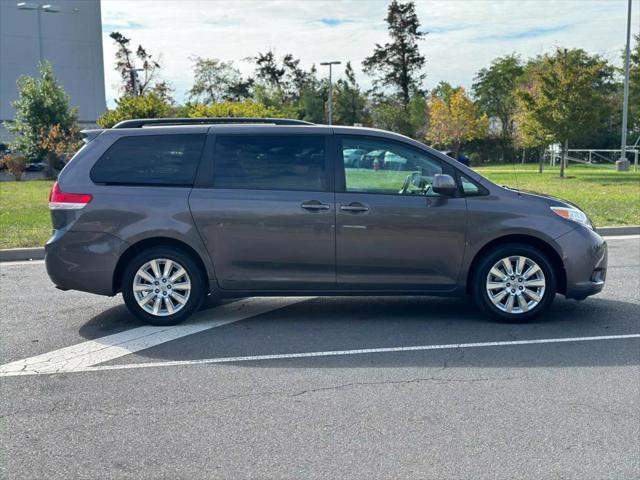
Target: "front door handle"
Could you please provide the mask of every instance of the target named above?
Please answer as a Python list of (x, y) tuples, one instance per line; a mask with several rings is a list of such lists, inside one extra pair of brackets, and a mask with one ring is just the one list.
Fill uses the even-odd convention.
[(340, 206), (341, 211), (356, 212), (365, 212), (369, 210), (367, 206), (362, 204), (358, 202), (354, 202), (348, 205), (344, 205)]
[(311, 200), (313, 201), (306, 202), (301, 204), (301, 208), (312, 211), (330, 210), (330, 205), (326, 204), (324, 204), (316, 200)]

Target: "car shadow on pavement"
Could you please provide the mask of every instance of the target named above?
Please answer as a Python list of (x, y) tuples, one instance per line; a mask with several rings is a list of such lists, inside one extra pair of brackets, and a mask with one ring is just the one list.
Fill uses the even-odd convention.
[[(80, 335), (88, 340), (94, 340), (105, 336), (122, 332), (130, 329), (147, 325), (143, 322), (131, 314), (123, 303), (103, 311), (84, 324), (79, 331)], [(209, 297), (203, 301), (200, 311), (204, 311), (229, 302)]]
[[(594, 298), (578, 302), (558, 297), (550, 310), (535, 322), (526, 324), (507, 324), (495, 322), (479, 314), (470, 298), (454, 299), (423, 297), (330, 297), (312, 299), (241, 321), (188, 336), (120, 358), (112, 363), (138, 363), (148, 361), (177, 361), (248, 356), (362, 349), (540, 339), (638, 334), (637, 303)], [(474, 366), (478, 367), (597, 366), (639, 364), (637, 339), (616, 340), (417, 351), (233, 362), (237, 365), (266, 368), (275, 367), (301, 368), (378, 366), (389, 367)], [(112, 308), (96, 316), (81, 328), (80, 333), (88, 339), (102, 336), (113, 326), (115, 333), (128, 324), (129, 328), (139, 326), (123, 306)], [(206, 319), (209, 311), (222, 302), (211, 299), (197, 316), (198, 320)]]

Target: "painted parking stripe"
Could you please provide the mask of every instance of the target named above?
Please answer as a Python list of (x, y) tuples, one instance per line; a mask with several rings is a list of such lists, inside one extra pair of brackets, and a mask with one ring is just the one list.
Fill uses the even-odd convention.
[(271, 298), (255, 297), (244, 300), (240, 300), (207, 310), (196, 315), (193, 320), (176, 326), (163, 327), (143, 326), (32, 357), (0, 365), (0, 376), (29, 375), (81, 371), (92, 366), (193, 334), (208, 330), (259, 315), (304, 301), (315, 297), (279, 297)]
[[(319, 357), (325, 357), (388, 353), (459, 349), (489, 347), (499, 347), (544, 344), (572, 343), (581, 342), (632, 339), (640, 338), (640, 334), (624, 334), (618, 335), (558, 338), (468, 343), (412, 346), (329, 351), (265, 355), (229, 357), (192, 360), (156, 362), (110, 365), (86, 366), (65, 371), (65, 373), (80, 372), (88, 372), (176, 366), (233, 363)], [(5, 373), (0, 376), (31, 374), (40, 374), (61, 373), (56, 371), (42, 372), (33, 372), (27, 373)]]

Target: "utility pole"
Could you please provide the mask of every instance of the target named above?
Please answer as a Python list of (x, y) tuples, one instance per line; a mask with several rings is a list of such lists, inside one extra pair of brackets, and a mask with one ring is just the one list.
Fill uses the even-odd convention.
[(628, 171), (630, 167), (630, 163), (626, 158), (626, 142), (628, 115), (629, 74), (630, 54), (630, 40), (631, 24), (632, 0), (628, 0), (628, 7), (627, 30), (625, 56), (625, 70), (624, 85), (623, 110), (621, 140), (621, 157), (616, 163), (616, 167), (617, 171)]
[(328, 109), (328, 124), (332, 126), (332, 65), (340, 65), (342, 61), (331, 61), (327, 62), (321, 62), (320, 65), (323, 66), (329, 66), (329, 91), (328, 104), (329, 102)]

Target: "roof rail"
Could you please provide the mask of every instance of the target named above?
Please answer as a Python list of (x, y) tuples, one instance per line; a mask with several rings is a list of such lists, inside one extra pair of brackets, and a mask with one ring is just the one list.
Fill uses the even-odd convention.
[(90, 142), (98, 136), (105, 130), (103, 129), (84, 129), (80, 131), (82, 138), (85, 143), (89, 143)]
[(261, 118), (239, 117), (216, 117), (208, 118), (205, 117), (201, 118), (161, 118), (124, 120), (111, 127), (115, 129), (126, 128), (141, 128), (145, 126), (197, 125), (218, 124), (254, 124), (258, 123), (262, 124), (285, 125), (313, 125), (313, 123), (300, 120), (277, 118)]

